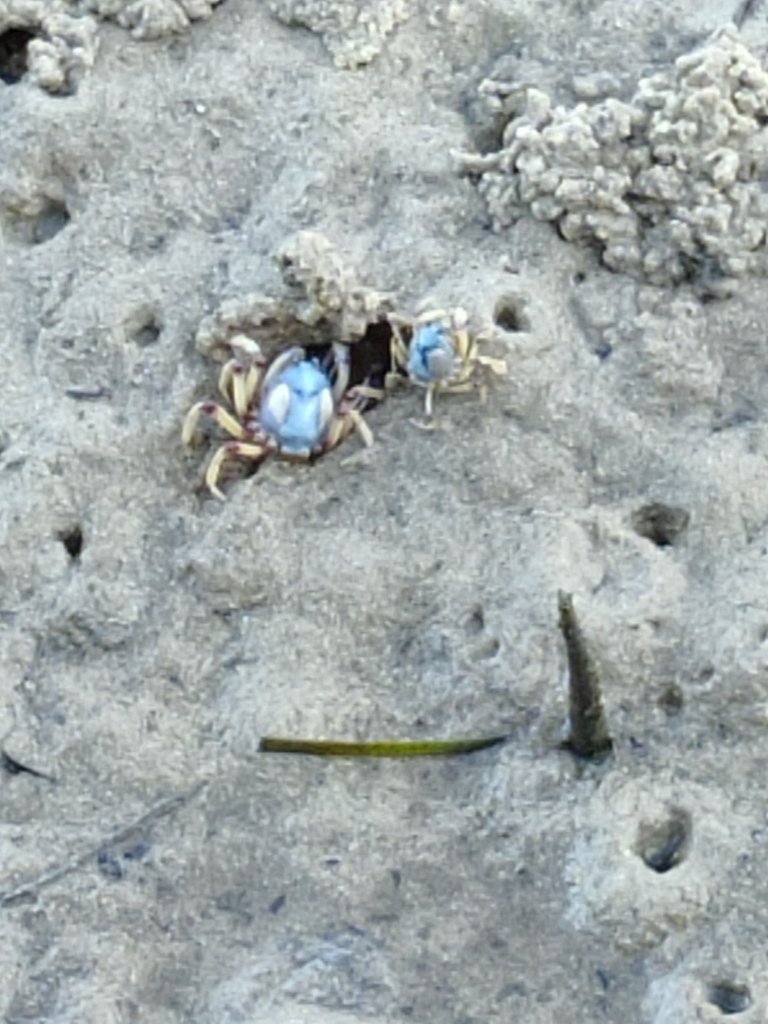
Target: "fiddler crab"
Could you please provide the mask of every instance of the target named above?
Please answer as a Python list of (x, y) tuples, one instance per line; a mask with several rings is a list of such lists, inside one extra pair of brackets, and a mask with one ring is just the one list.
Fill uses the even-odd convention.
[(191, 408), (184, 421), (182, 437), (185, 444), (191, 444), (201, 417), (209, 418), (234, 439), (223, 444), (212, 456), (205, 474), (206, 485), (214, 496), (224, 499), (219, 483), (227, 461), (242, 460), (259, 463), (272, 453), (289, 460), (305, 462), (336, 447), (355, 430), (367, 447), (373, 443), (373, 434), (361, 415), (372, 401), (383, 397), (383, 392), (364, 384), (349, 389), (350, 360), (348, 345), (333, 343), (322, 356), (309, 355), (306, 349), (295, 345), (279, 353), (270, 360), (265, 359), (258, 342), (244, 335), (238, 335), (229, 342), (233, 355), (222, 367), (219, 379), (219, 390), (231, 409), (214, 402), (198, 402)]
[(437, 309), (427, 311), (410, 320), (393, 315), (388, 318), (392, 329), (391, 352), (392, 371), (387, 381), (392, 384), (400, 377), (404, 376), (417, 385), (426, 389), (425, 404), (426, 426), (431, 426), (435, 396), (440, 393), (462, 393), (482, 389), (475, 377), (477, 367), (488, 367), (494, 374), (503, 375), (508, 371), (504, 360), (478, 354), (478, 343), (482, 338), (468, 330), (468, 315), (464, 309), (459, 308), (449, 312)]

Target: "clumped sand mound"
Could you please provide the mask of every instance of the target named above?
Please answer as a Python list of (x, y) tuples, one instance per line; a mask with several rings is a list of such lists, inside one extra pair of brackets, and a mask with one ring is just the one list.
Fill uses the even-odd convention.
[(695, 279), (718, 284), (718, 279), (766, 269), (765, 247), (768, 201), (763, 183), (768, 173), (768, 72), (730, 28), (718, 32), (706, 44), (679, 58), (672, 67), (641, 79), (629, 102), (613, 97), (567, 107), (552, 102), (540, 88), (524, 82), (484, 80), (479, 88), (488, 106), (507, 118), (500, 150), (482, 157), (462, 157), (464, 171), (479, 176), (479, 186), (496, 228), (501, 230), (528, 211), (538, 219), (555, 223), (564, 239), (595, 244), (608, 268), (640, 276), (656, 284)]

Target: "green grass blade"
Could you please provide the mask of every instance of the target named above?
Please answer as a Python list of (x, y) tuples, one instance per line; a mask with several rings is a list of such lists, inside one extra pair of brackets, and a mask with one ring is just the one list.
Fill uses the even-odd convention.
[(478, 738), (458, 740), (438, 740), (396, 741), (382, 740), (367, 742), (349, 742), (330, 740), (306, 740), (277, 737), (265, 737), (260, 740), (259, 750), (263, 752), (300, 754), (330, 757), (360, 757), (395, 758), (410, 757), (455, 756), (492, 747), (507, 739), (506, 734)]

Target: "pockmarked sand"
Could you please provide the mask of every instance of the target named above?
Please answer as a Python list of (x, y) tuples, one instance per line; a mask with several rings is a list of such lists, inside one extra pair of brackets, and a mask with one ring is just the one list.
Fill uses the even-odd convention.
[[(766, 1010), (765, 746), (768, 723), (765, 267), (765, 13), (755, 4), (667, 2), (438, 1), (0, 0), (0, 781), (0, 1010), (8, 1024), (241, 1024), (553, 1022), (763, 1020)], [(365, 413), (375, 444), (352, 437), (308, 466), (267, 458), (252, 475), (226, 481), (226, 502), (209, 497), (200, 482), (209, 448), (183, 446), (180, 426), (193, 403), (215, 393), (221, 358), (237, 331), (263, 344), (362, 339), (377, 323), (427, 309), (462, 310), (508, 370), (474, 392), (437, 395), (433, 429), (423, 430), (424, 389), (402, 385)], [(613, 753), (599, 764), (581, 763), (562, 747), (568, 703), (558, 592), (568, 593), (600, 674)], [(259, 753), (263, 736), (347, 740), (468, 738), (501, 733), (507, 743), (458, 758), (338, 759)]]

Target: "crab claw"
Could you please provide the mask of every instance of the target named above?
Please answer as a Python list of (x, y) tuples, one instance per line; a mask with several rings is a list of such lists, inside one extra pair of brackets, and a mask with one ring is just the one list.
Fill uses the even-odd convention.
[(348, 346), (338, 343), (332, 344), (333, 363), (335, 374), (332, 391), (333, 404), (336, 406), (340, 403), (346, 392), (348, 387), (350, 372), (350, 358)]

